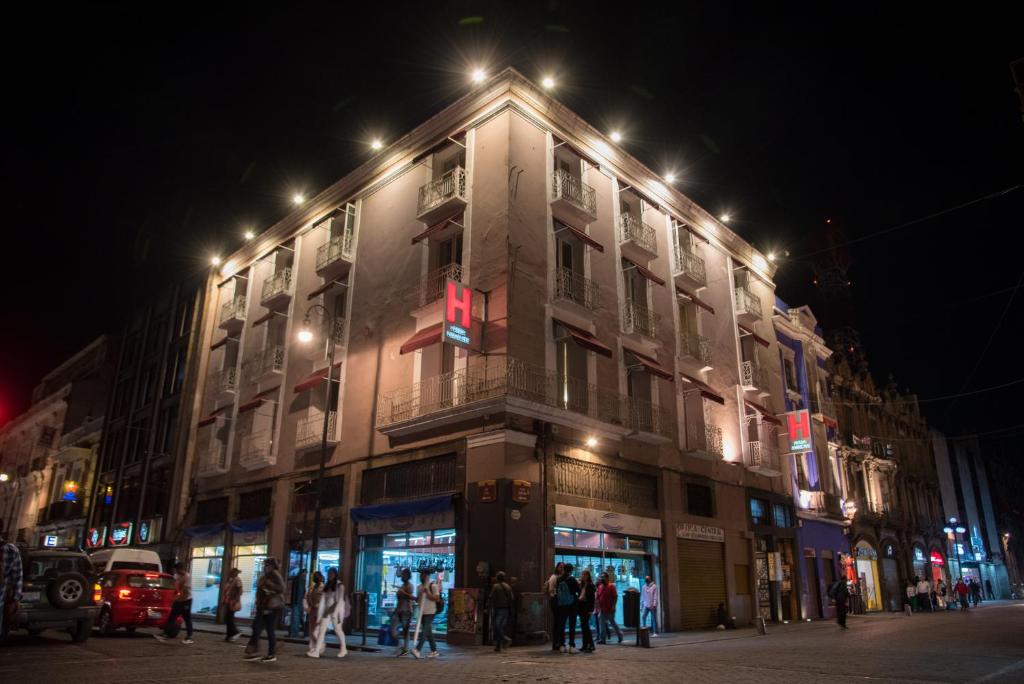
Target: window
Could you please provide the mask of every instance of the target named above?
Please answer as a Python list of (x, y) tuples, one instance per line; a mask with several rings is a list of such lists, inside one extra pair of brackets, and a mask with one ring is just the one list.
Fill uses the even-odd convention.
[(209, 524), (223, 522), (227, 522), (229, 501), (227, 496), (203, 500), (197, 503), (196, 510), (196, 524)]
[(751, 521), (753, 525), (766, 525), (770, 524), (769, 519), (769, 507), (768, 502), (762, 499), (750, 498), (750, 509)]
[(127, 579), (127, 583), (129, 587), (137, 588), (160, 589), (175, 589), (175, 580), (171, 577), (166, 577), (146, 575), (130, 575)]
[(57, 432), (56, 428), (51, 426), (46, 426), (41, 429), (38, 441), (38, 445), (47, 448), (53, 447)]
[(579, 412), (586, 413), (588, 404), (588, 360), (586, 350), (575, 343), (566, 331), (556, 322), (554, 332), (555, 340), (558, 401), (560, 407)]
[(687, 511), (689, 515), (708, 517), (714, 517), (712, 487), (695, 483), (686, 483), (687, 507)]
[[(292, 513), (314, 512), (316, 503), (316, 480), (312, 479), (294, 484), (292, 507)], [(343, 476), (324, 477), (323, 482), (323, 492), (321, 498), (321, 508), (337, 507), (342, 505), (343, 499)]]
[(794, 361), (784, 354), (783, 359), (785, 373), (787, 390), (795, 392), (799, 392)]
[(363, 504), (379, 503), (396, 499), (422, 497), (456, 490), (455, 454), (448, 455), (386, 467), (364, 470), (361, 491), (361, 500)]
[(773, 504), (773, 511), (774, 525), (777, 527), (793, 527), (792, 514), (790, 509), (787, 505), (775, 503), (777, 504)]
[(269, 487), (241, 494), (239, 498), (238, 519), (243, 520), (263, 517), (269, 515), (271, 508), (271, 497), (272, 491)]
[(555, 473), (555, 491), (561, 494), (621, 504), (625, 506), (649, 510), (658, 510), (657, 478), (642, 474), (609, 467), (563, 456), (556, 456), (554, 465)]

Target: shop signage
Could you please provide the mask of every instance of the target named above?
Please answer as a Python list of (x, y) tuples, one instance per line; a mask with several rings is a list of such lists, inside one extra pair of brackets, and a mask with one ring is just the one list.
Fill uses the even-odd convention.
[(524, 480), (512, 480), (512, 501), (518, 503), (525, 503), (529, 502), (530, 498), (531, 482)]
[(443, 512), (418, 514), (414, 516), (404, 516), (393, 518), (377, 519), (357, 522), (357, 534), (362, 535), (385, 534), (392, 532), (415, 530), (425, 530), (451, 528), (455, 526), (454, 513), (451, 509)]
[(471, 331), (472, 289), (453, 279), (448, 278), (445, 285), (444, 310), (442, 337), (443, 341), (468, 349), (472, 344)]
[(681, 523), (677, 525), (677, 538), (705, 541), (720, 542), (725, 542), (724, 530), (719, 527), (709, 526), (690, 523)]
[(930, 554), (930, 560), (933, 565), (941, 566), (945, 564), (944, 560), (940, 553), (933, 550)]
[(656, 518), (649, 518), (607, 511), (603, 511), (556, 504), (554, 525), (587, 530), (601, 531), (654, 538), (661, 538), (661, 520)]
[(497, 498), (497, 491), (496, 480), (485, 480), (478, 482), (478, 495), (480, 502), (494, 502)]
[(85, 544), (87, 548), (95, 548), (102, 547), (105, 543), (107, 527), (92, 528), (88, 530), (85, 540)]
[(110, 530), (108, 537), (109, 546), (128, 546), (131, 542), (131, 534), (134, 523), (128, 522), (115, 523)]
[(856, 550), (856, 554), (858, 558), (864, 559), (877, 560), (877, 552), (873, 548), (862, 546), (858, 546)]
[(787, 412), (786, 415), (790, 441), (790, 451), (794, 453), (812, 451), (811, 436), (811, 428), (810, 413), (808, 409), (803, 409), (797, 411)]
[(914, 560), (920, 562), (924, 562), (925, 558), (924, 550), (922, 548), (914, 546)]
[(58, 536), (54, 534), (48, 534), (44, 536), (43, 546), (48, 547), (58, 547)]
[(136, 536), (138, 544), (149, 544), (153, 542), (159, 533), (159, 519), (148, 519), (140, 521), (137, 531)]
[(73, 481), (66, 481), (64, 484), (64, 491), (62, 499), (68, 501), (77, 501), (78, 484)]
[(883, 553), (886, 558), (895, 558), (895, 550), (893, 544), (885, 544), (883, 547)]

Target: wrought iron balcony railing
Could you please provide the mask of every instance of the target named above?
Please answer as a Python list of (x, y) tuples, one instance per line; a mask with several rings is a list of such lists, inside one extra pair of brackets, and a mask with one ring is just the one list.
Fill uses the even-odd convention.
[(656, 338), (661, 316), (631, 299), (624, 302), (623, 309), (625, 332), (630, 333), (638, 333), (652, 339)]
[(466, 196), (466, 173), (462, 167), (458, 166), (419, 188), (417, 210), (417, 215), (420, 216), (427, 212), (452, 199), (458, 198), (464, 200)]
[(755, 361), (742, 361), (740, 366), (741, 374), (741, 385), (745, 388), (764, 390), (769, 388), (767, 371)]
[(748, 442), (747, 464), (748, 468), (754, 469), (771, 470), (778, 470), (780, 466), (779, 452), (777, 448), (764, 440), (753, 440)]
[(200, 453), (199, 461), (199, 474), (204, 475), (217, 474), (226, 472), (227, 468), (227, 451), (226, 444), (218, 441), (208, 446)]
[(673, 434), (673, 417), (671, 412), (664, 408), (653, 404), (652, 402), (637, 398), (627, 397), (628, 414), (626, 423), (633, 431), (649, 433), (671, 438)]
[(554, 294), (555, 299), (567, 300), (592, 311), (596, 309), (599, 303), (599, 287), (595, 282), (567, 268), (560, 267), (556, 270)]
[(557, 169), (553, 175), (553, 199), (563, 199), (587, 214), (591, 216), (596, 216), (596, 193), (594, 189), (577, 178), (564, 169)]
[(245, 320), (247, 299), (245, 295), (239, 295), (222, 305), (221, 311), (220, 322), (222, 324), (230, 320)]
[(270, 432), (264, 431), (246, 435), (241, 438), (239, 465), (247, 469), (255, 469), (267, 466), (273, 465), (271, 436)]
[(249, 379), (254, 380), (269, 373), (276, 372), (281, 372), (283, 368), (285, 355), (285, 347), (278, 345), (274, 345), (259, 352), (246, 363)]
[(711, 349), (710, 340), (703, 336), (696, 334), (684, 332), (680, 334), (680, 352), (681, 356), (690, 357), (700, 362), (705, 365), (709, 365), (711, 361)]
[(238, 388), (237, 370), (235, 366), (231, 366), (222, 370), (216, 377), (215, 386), (215, 392), (218, 394), (225, 394), (234, 393)]
[(620, 243), (632, 242), (645, 251), (652, 254), (657, 254), (657, 243), (655, 230), (640, 219), (631, 214), (623, 213), (620, 217)]
[(685, 276), (694, 282), (702, 286), (707, 285), (706, 268), (704, 260), (686, 247), (677, 244), (675, 251), (675, 260), (676, 274)]
[(352, 258), (351, 250), (353, 241), (353, 235), (351, 231), (347, 231), (330, 239), (326, 243), (317, 248), (316, 269), (318, 272), (327, 266), (339, 260), (343, 259), (350, 262)]
[(763, 319), (763, 314), (761, 302), (747, 287), (735, 287), (735, 299), (738, 316), (745, 314), (757, 319)]
[[(296, 448), (303, 449), (322, 444), (324, 417), (322, 413), (314, 414), (302, 420), (297, 424), (296, 441)], [(337, 411), (330, 411), (328, 415), (328, 429), (327, 440), (329, 444), (335, 443)]]
[(461, 282), (463, 277), (463, 267), (459, 264), (449, 264), (426, 274), (422, 277), (419, 284), (416, 288), (420, 305), (421, 307), (443, 298), (445, 283), (450, 278)]
[(292, 284), (292, 271), (291, 267), (286, 267), (267, 277), (263, 284), (261, 301), (265, 301), (289, 292)]

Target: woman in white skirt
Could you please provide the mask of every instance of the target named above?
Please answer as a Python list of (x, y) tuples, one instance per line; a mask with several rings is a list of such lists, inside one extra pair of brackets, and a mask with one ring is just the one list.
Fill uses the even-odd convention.
[(311, 646), (311, 655), (316, 652), (315, 658), (323, 654), (326, 648), (326, 636), (328, 630), (332, 625), (340, 644), (339, 658), (345, 657), (347, 653), (347, 646), (343, 629), (343, 621), (348, 615), (348, 604), (344, 585), (340, 582), (336, 568), (329, 568), (327, 578), (320, 603), (319, 619), (316, 634), (316, 646), (315, 651)]

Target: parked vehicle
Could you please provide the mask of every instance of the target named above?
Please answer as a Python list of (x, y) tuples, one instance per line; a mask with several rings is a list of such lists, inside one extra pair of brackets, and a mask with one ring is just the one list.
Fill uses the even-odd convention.
[(104, 549), (91, 553), (90, 557), (97, 573), (125, 569), (140, 570), (159, 573), (163, 571), (159, 556), (156, 552), (146, 549), (117, 548), (113, 549)]
[(23, 564), (23, 587), (21, 600), (10, 629), (23, 629), (34, 635), (46, 629), (66, 629), (70, 634), (73, 642), (80, 643), (89, 638), (95, 621), (99, 614), (100, 586), (94, 582), (93, 564), (85, 553), (77, 550), (51, 549), (21, 549)]
[(163, 626), (170, 612), (174, 594), (174, 579), (170, 574), (140, 570), (112, 570), (101, 575), (98, 582), (101, 588), (101, 610), (97, 623), (101, 636), (111, 636), (119, 628), (126, 628), (130, 633), (140, 626)]

